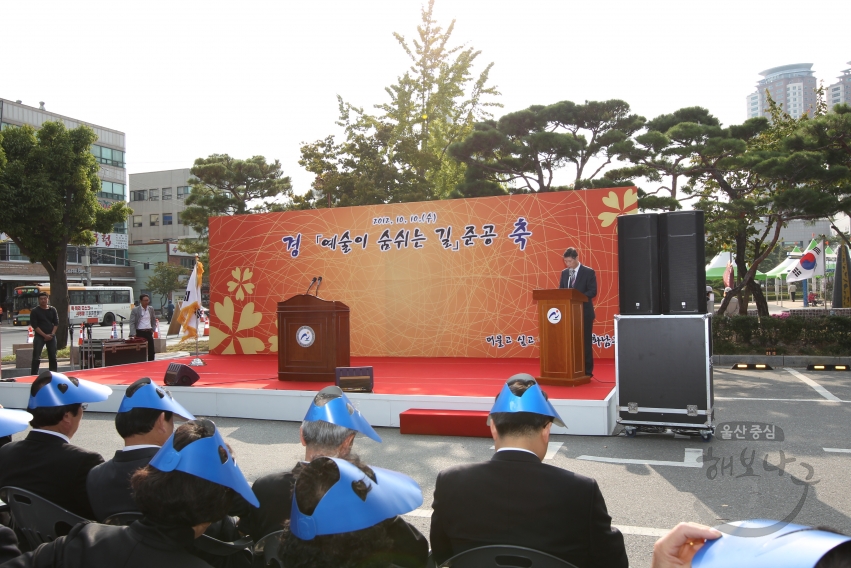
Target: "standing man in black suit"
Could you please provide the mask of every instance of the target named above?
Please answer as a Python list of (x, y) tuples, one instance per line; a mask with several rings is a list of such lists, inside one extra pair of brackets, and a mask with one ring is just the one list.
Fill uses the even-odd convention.
[(597, 294), (597, 283), (595, 271), (589, 267), (581, 264), (578, 260), (578, 251), (571, 246), (564, 253), (563, 257), (566, 268), (562, 271), (559, 288), (574, 288), (589, 298), (583, 305), (583, 316), (585, 363), (585, 374), (592, 378), (594, 365), (593, 358), (593, 348), (592, 333), (595, 314), (593, 303), (593, 299)]
[(94, 518), (89, 502), (86, 486), (86, 477), (93, 467), (103, 462), (101, 455), (70, 444), (70, 440), (79, 428), (87, 403), (105, 401), (113, 391), (107, 386), (45, 370), (33, 383), (27, 410), (33, 417), (30, 423), (33, 429), (24, 440), (12, 442), (0, 448), (0, 487), (13, 486), (30, 491), (78, 515), (88, 519)]
[[(305, 460), (297, 463), (292, 471), (271, 473), (256, 480), (251, 488), (261, 504), (258, 509), (254, 509), (246, 516), (240, 519), (239, 528), (242, 533), (250, 535), (255, 542), (267, 535), (283, 528), (283, 523), (291, 517), (292, 493), (296, 477), (304, 467), (318, 457), (327, 457), (349, 459), (356, 434), (359, 432), (380, 443), (381, 439), (360, 411), (356, 410), (348, 398), (338, 386), (328, 386), (318, 392), (306, 414), (300, 429), (300, 440), (305, 449)], [(424, 536), (415, 528), (398, 516), (388, 526), (388, 535), (394, 542), (392, 549), (394, 565), (402, 567), (425, 567), (428, 555), (428, 544)]]
[(433, 557), (437, 565), (464, 551), (486, 545), (511, 545), (527, 547), (551, 554), (582, 568), (626, 568), (628, 564), (622, 533), (612, 527), (603, 497), (595, 480), (544, 463), (552, 422), (563, 426), (563, 422), (531, 375), (519, 374), (510, 378), (498, 396), (488, 419), (497, 451), (489, 462), (457, 466), (439, 473), (435, 486), (430, 535)]
[(139, 511), (133, 498), (130, 479), (136, 471), (147, 465), (174, 432), (174, 414), (186, 420), (195, 420), (194, 416), (174, 400), (170, 392), (164, 388), (156, 385), (150, 378), (145, 377), (136, 381), (127, 388), (115, 419), (116, 430), (124, 440), (125, 447), (117, 451), (112, 459), (95, 467), (89, 472), (86, 483), (90, 502), (96, 520), (100, 522), (117, 513)]
[(154, 340), (153, 335), (156, 324), (156, 318), (154, 308), (149, 305), (150, 301), (150, 296), (143, 293), (140, 297), (140, 305), (133, 308), (129, 317), (130, 335), (131, 338), (137, 336), (146, 340), (148, 345), (148, 361), (153, 361), (155, 358)]
[(38, 305), (30, 311), (30, 325), (34, 332), (31, 366), (31, 375), (37, 375), (39, 371), (41, 354), (44, 347), (48, 348), (49, 370), (54, 372), (58, 370), (56, 354), (57, 348), (56, 334), (59, 323), (57, 310), (53, 307), (48, 305), (49, 297), (46, 292), (39, 292), (38, 297)]

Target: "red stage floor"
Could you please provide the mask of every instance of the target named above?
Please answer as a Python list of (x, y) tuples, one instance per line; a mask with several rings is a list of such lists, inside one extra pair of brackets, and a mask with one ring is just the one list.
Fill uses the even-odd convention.
[[(373, 366), (375, 380), (374, 393), (379, 394), (446, 396), (495, 396), (506, 379), (514, 374), (524, 372), (536, 376), (539, 372), (539, 359), (445, 358), (407, 358), (351, 357), (351, 366)], [(277, 355), (203, 355), (206, 366), (195, 368), (201, 378), (194, 386), (242, 389), (301, 390), (318, 390), (330, 383), (304, 382), (286, 382), (277, 380)], [(75, 376), (105, 384), (128, 385), (140, 377), (148, 376), (160, 383), (168, 365), (174, 362), (189, 364), (191, 357), (73, 372)], [(604, 400), (615, 386), (614, 359), (595, 360), (595, 376), (590, 383), (576, 387), (545, 386), (544, 389), (552, 399), (582, 400)], [(21, 377), (18, 382), (31, 382), (34, 377)]]

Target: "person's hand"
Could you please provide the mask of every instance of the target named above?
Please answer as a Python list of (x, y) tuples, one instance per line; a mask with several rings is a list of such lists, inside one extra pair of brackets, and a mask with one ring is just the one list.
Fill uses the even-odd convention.
[(707, 541), (719, 538), (723, 533), (707, 526), (695, 523), (680, 523), (655, 543), (652, 561), (652, 568), (671, 568), (690, 567), (693, 557)]

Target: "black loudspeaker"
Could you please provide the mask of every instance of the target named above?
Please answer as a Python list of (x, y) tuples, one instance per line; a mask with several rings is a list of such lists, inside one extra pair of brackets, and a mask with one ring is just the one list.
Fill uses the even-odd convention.
[(336, 385), (341, 388), (344, 392), (373, 392), (374, 378), (373, 371), (373, 367), (336, 367)]
[(661, 213), (659, 217), (660, 259), (661, 277), (661, 306), (663, 314), (705, 314), (707, 308), (706, 295), (704, 212), (698, 210)]
[(170, 363), (165, 374), (164, 381), (165, 385), (172, 386), (191, 386), (198, 381), (199, 377), (198, 373), (188, 366), (183, 364), (175, 363)]
[(618, 256), (619, 278), (619, 301), (620, 313), (624, 315), (656, 315), (661, 313), (660, 296), (660, 274), (659, 270), (658, 215), (654, 214), (636, 214), (618, 216)]

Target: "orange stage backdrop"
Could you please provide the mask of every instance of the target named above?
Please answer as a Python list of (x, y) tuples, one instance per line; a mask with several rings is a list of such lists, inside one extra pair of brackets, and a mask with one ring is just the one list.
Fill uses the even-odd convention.
[(210, 219), (211, 353), (221, 354), (277, 352), (276, 303), (305, 291), (314, 276), (323, 276), (320, 298), (342, 301), (351, 308), (351, 355), (356, 356), (439, 357), (537, 357), (537, 318), (531, 290), (558, 287), (564, 249), (572, 245), (580, 251), (580, 261), (596, 270), (598, 282), (595, 331), (595, 357), (613, 357), (613, 317), (618, 309), (616, 215), (637, 212), (635, 187), (562, 192), (223, 217)]

